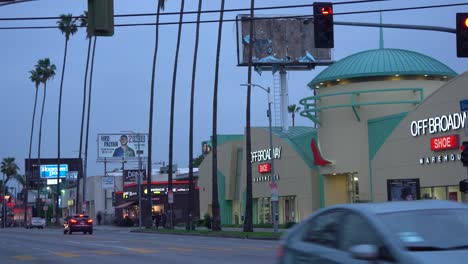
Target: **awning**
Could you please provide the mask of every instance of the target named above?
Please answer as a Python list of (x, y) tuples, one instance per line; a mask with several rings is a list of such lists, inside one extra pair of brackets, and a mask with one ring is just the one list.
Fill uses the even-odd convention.
[(115, 209), (125, 208), (136, 203), (136, 201), (128, 201), (130, 202), (126, 202), (117, 206), (115, 206)]

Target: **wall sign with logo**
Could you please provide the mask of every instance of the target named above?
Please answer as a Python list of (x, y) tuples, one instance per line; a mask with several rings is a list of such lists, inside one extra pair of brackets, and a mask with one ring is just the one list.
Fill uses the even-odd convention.
[(270, 173), (271, 171), (271, 164), (269, 163), (262, 163), (264, 164), (259, 164), (258, 167), (258, 172), (261, 173)]
[(459, 145), (459, 136), (457, 133), (456, 135), (452, 135), (439, 137), (431, 138), (430, 144), (431, 146), (431, 150), (434, 151), (438, 151), (452, 149), (458, 149)]
[[(253, 182), (268, 182), (272, 181), (272, 178), (270, 174), (269, 176), (265, 176), (255, 177), (253, 178)], [(274, 175), (274, 180), (277, 181), (281, 178), (280, 177), (279, 175)]]
[(280, 146), (281, 147), (273, 148), (273, 153), (270, 152), (272, 152), (270, 148), (265, 149), (251, 152), (251, 163), (266, 161), (273, 159), (271, 158), (280, 159), (281, 157), (281, 155), (282, 147)]

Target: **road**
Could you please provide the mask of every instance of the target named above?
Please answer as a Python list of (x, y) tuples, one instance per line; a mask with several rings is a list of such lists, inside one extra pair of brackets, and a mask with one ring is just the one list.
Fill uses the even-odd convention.
[(4, 264), (33, 263), (46, 263), (51, 264), (56, 263), (79, 264), (88, 263), (111, 264), (121, 264), (168, 263), (172, 264), (185, 263), (201, 263), (205, 264), (216, 263), (237, 263), (248, 264), (275, 263), (276, 241), (223, 238), (191, 236), (138, 233), (133, 233), (126, 229), (95, 229), (93, 235), (85, 235), (77, 233), (72, 235), (64, 235), (61, 229), (28, 230), (23, 228), (0, 229), (0, 263)]

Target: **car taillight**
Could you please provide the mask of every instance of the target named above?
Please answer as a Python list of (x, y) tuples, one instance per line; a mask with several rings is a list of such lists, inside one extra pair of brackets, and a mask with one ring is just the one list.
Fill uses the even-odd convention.
[(93, 220), (91, 219), (90, 218), (87, 222), (88, 224), (92, 224)]
[(75, 224), (76, 222), (77, 224), (77, 220), (73, 219), (71, 219), (70, 222), (71, 223)]
[(276, 251), (276, 256), (278, 259), (282, 259), (284, 255), (284, 245), (279, 245), (279, 246)]

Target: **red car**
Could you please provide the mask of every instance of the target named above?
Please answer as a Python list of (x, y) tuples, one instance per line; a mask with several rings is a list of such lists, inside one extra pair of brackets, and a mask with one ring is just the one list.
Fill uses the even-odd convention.
[(90, 233), (88, 234), (93, 234), (93, 221), (88, 215), (80, 214), (79, 215), (75, 215), (66, 219), (64, 225), (64, 234), (68, 234), (70, 235), (74, 232), (83, 232), (83, 234)]

